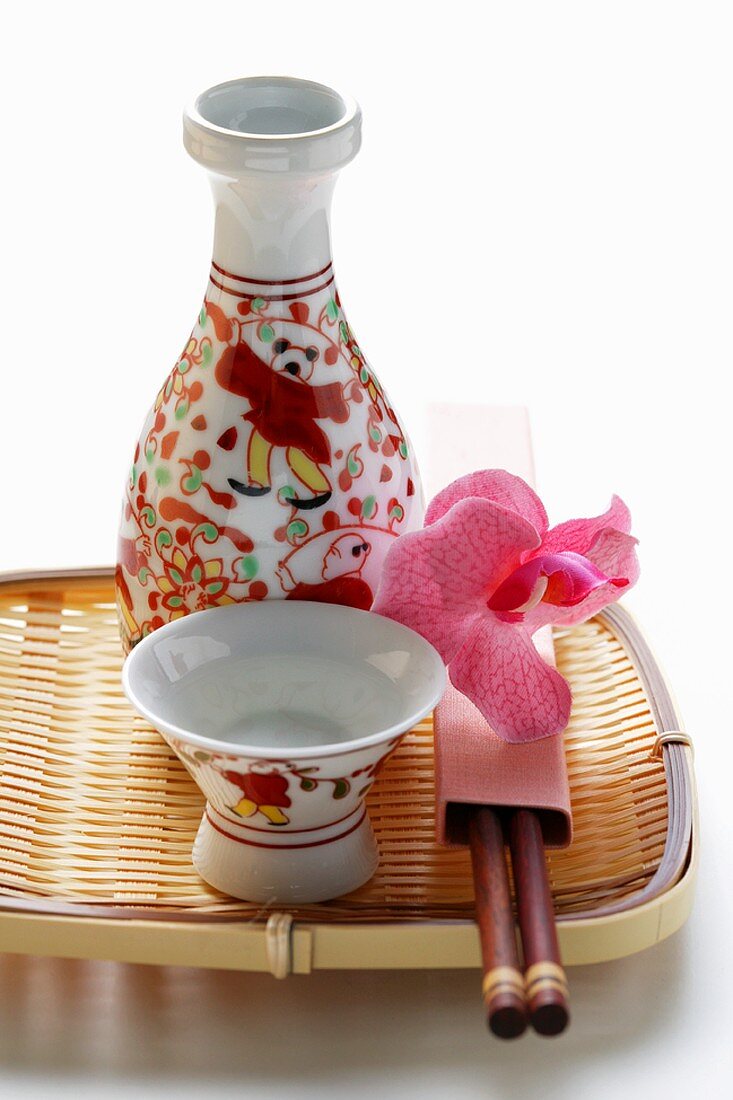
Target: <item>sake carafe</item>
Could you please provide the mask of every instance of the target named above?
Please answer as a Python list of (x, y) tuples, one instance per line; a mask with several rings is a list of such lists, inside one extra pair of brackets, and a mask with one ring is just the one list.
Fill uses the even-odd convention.
[(213, 256), (204, 302), (190, 337), (153, 403), (136, 446), (123, 505), (116, 582), (123, 641), (126, 650), (158, 626), (191, 612), (235, 602), (273, 598), (341, 603), (367, 609), (371, 604), (384, 556), (395, 537), (422, 524), (422, 495), (413, 454), (401, 424), (348, 324), (335, 283), (330, 246), (330, 201), (338, 171), (354, 157), (360, 146), (361, 115), (357, 103), (325, 86), (280, 76), (235, 80), (206, 90), (184, 114), (184, 143), (189, 153), (210, 175), (216, 208)]

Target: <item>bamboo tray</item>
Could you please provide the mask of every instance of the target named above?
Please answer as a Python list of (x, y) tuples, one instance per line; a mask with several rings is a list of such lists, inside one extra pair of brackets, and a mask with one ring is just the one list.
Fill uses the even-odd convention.
[[(272, 972), (277, 976), (320, 968), (474, 967), (480, 964), (468, 853), (438, 848), (433, 839), (432, 722), (416, 726), (385, 766), (368, 799), (381, 856), (373, 881), (345, 898), (279, 914), (221, 895), (198, 879), (189, 856), (202, 809), (201, 793), (157, 733), (134, 715), (120, 689), (120, 651), (110, 569), (0, 576), (0, 951)], [(554, 634), (558, 666), (572, 684), (575, 708), (565, 737), (576, 834), (571, 848), (547, 855), (564, 959), (568, 965), (618, 958), (656, 943), (680, 927), (691, 909), (697, 858), (697, 825), (691, 748), (652, 655), (629, 614), (617, 606), (584, 625)]]

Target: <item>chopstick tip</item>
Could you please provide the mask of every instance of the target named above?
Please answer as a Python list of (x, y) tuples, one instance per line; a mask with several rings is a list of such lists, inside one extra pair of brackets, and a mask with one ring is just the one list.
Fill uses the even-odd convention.
[(487, 1012), (487, 1026), (492, 1033), (499, 1038), (506, 1039), (511, 1039), (519, 1037), (526, 1031), (528, 1024), (526, 1010), (524, 1004), (506, 1004)]
[(559, 1035), (567, 1028), (570, 1018), (566, 1004), (555, 1002), (549, 1002), (533, 1009), (531, 1013), (531, 1021), (534, 1029), (540, 1036), (551, 1037)]

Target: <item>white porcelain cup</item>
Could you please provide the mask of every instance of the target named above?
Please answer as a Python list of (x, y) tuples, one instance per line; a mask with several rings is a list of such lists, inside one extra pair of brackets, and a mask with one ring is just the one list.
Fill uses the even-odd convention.
[(303, 602), (265, 601), (229, 606), (188, 615), (163, 626), (139, 643), (124, 663), (123, 686), (133, 706), (157, 728), (187, 768), (208, 800), (192, 853), (195, 867), (207, 882), (233, 896), (259, 903), (307, 904), (339, 896), (361, 886), (376, 871), (377, 850), (364, 799), (382, 762), (395, 748), (404, 734), (434, 708), (445, 689), (446, 673), (439, 654), (418, 634), (384, 617), (342, 606)]

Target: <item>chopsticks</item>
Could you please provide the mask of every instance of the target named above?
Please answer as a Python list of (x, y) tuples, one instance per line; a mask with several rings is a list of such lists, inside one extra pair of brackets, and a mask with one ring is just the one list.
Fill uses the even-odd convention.
[(526, 1030), (528, 1019), (539, 1034), (549, 1036), (560, 1034), (569, 1022), (568, 987), (560, 956), (552, 900), (547, 874), (541, 825), (537, 814), (527, 809), (514, 810), (509, 820), (509, 839), (525, 971), (520, 968), (501, 816), (494, 808), (479, 805), (472, 813), (468, 827), (483, 970), (482, 993), (489, 1028), (498, 1038), (516, 1038)]
[[(557, 849), (569, 845), (572, 834), (571, 806), (563, 734), (523, 743), (508, 743), (495, 735), (484, 715), (450, 683), (434, 717), (436, 839), (451, 849), (470, 845), (475, 884), (476, 914), (482, 951), (484, 1000), (489, 1028), (498, 1036), (520, 1035), (530, 1021), (540, 1034), (558, 1034), (568, 1022), (568, 995), (557, 944), (552, 903), (545, 867), (541, 820), (546, 844)], [(523, 477), (530, 485), (535, 478), (527, 410), (514, 408), (493, 409), (474, 404), (433, 406), (430, 413), (429, 481), (435, 491), (472, 469), (503, 468)], [(511, 902), (505, 842), (511, 847), (517, 915), (523, 944), (524, 974)], [(554, 658), (551, 627), (536, 632), (533, 640), (541, 656), (551, 665)], [(535, 830), (524, 815), (535, 819)]]
[(532, 1026), (541, 1035), (552, 1036), (562, 1033), (569, 1021), (569, 997), (567, 981), (562, 965), (555, 923), (553, 904), (547, 873), (541, 825), (537, 814), (527, 809), (518, 809), (510, 819), (509, 836), (519, 924), (524, 958), (527, 1005)]
[(502, 827), (498, 814), (490, 807), (477, 807), (470, 818), (468, 830), (474, 881), (477, 923), (479, 930), (483, 969), (482, 994), (489, 1028), (498, 1037), (507, 1039), (517, 1037), (527, 1029), (527, 1018), (524, 978), (519, 961)]

